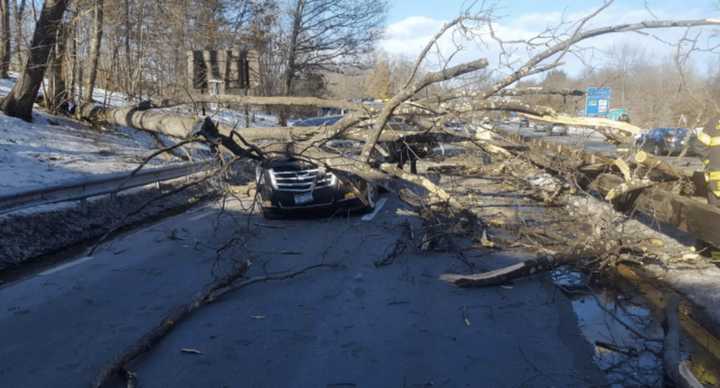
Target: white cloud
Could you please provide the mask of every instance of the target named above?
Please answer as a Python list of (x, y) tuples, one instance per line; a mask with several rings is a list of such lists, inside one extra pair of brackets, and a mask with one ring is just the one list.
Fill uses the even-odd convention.
[(381, 43), (381, 47), (387, 52), (395, 55), (404, 56), (415, 57), (420, 53), (430, 40), (434, 34), (442, 28), (444, 21), (438, 20), (423, 16), (412, 16), (390, 25), (386, 29), (384, 38)]
[[(617, 47), (628, 45), (643, 48), (648, 55), (647, 59), (658, 62), (666, 60), (672, 55), (672, 49), (654, 37), (631, 33), (606, 35), (583, 42), (580, 46), (593, 48), (579, 54), (583, 60), (573, 57), (565, 58), (565, 70), (576, 75), (584, 68), (583, 62), (598, 65), (607, 61), (607, 55)], [(411, 16), (387, 27), (385, 38), (380, 42), (380, 47), (390, 54), (414, 59), (431, 39), (442, 27), (446, 21), (424, 16)], [(568, 14), (558, 12), (528, 13), (498, 20), (494, 27), (495, 33), (504, 40), (518, 40), (532, 38), (547, 28), (556, 26), (565, 21), (565, 31), (570, 32), (573, 27), (573, 23), (593, 11), (589, 7), (586, 11)], [(434, 54), (428, 59), (428, 66), (433, 67), (445, 62), (441, 58), (447, 58), (459, 45), (464, 49), (454, 57), (453, 63), (484, 57), (491, 61), (492, 67), (497, 67), (500, 48), (490, 37), (486, 28), (482, 27), (476, 30), (472, 39), (459, 38), (457, 32), (446, 34), (439, 43), (441, 56)], [(688, 8), (681, 11), (666, 9), (653, 10), (652, 14), (643, 8), (633, 9), (614, 7), (605, 11), (588, 23), (587, 28), (648, 20), (656, 17), (660, 19), (696, 19), (710, 17), (705, 10), (698, 8)], [(653, 30), (652, 34), (665, 41), (676, 42), (683, 36), (684, 28), (673, 30)], [(539, 50), (516, 45), (516, 50), (513, 56), (513, 63), (522, 62)], [(717, 57), (705, 54), (696, 56), (701, 61), (716, 61)], [(720, 43), (715, 36), (715, 44)]]

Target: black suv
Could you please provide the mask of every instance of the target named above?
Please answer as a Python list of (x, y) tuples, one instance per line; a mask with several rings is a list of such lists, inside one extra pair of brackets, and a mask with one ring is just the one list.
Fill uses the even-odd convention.
[(355, 211), (373, 209), (378, 189), (358, 177), (345, 178), (353, 182), (344, 182), (334, 174), (312, 163), (290, 157), (284, 156), (265, 160), (256, 167), (256, 181), (261, 207), (264, 217), (269, 218), (279, 218), (291, 215), (299, 215), (311, 212), (333, 213), (338, 210)]
[(636, 146), (652, 154), (666, 156), (678, 155), (687, 149), (686, 156), (702, 156), (705, 152), (705, 148), (699, 140), (694, 132), (684, 128), (655, 128), (638, 137), (635, 142)]

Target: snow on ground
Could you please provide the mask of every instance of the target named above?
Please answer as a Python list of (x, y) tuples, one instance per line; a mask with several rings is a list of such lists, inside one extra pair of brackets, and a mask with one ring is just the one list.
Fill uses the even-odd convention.
[[(173, 144), (173, 140), (164, 136), (155, 137), (145, 132), (123, 127), (111, 131), (94, 129), (82, 123), (66, 117), (53, 116), (36, 109), (32, 123), (0, 114), (0, 194), (51, 185), (92, 175), (116, 172), (129, 171), (137, 167), (147, 155), (160, 148)], [(149, 163), (148, 167), (184, 162), (180, 157), (164, 155)], [(14, 80), (0, 80), (0, 95), (7, 94), (11, 88)], [(189, 151), (195, 158), (207, 155), (204, 147), (198, 146)], [(122, 97), (115, 96), (112, 101), (121, 105)], [(105, 91), (98, 91), (101, 96)]]
[[(50, 116), (36, 111), (33, 124), (0, 114), (0, 194), (15, 189), (34, 188), (91, 175), (132, 170), (148, 155), (155, 149), (160, 147), (156, 140), (149, 134), (122, 127), (118, 132), (108, 132), (91, 129), (80, 123), (69, 119)], [(169, 159), (157, 158), (148, 165), (156, 166), (170, 162), (181, 162), (179, 158), (174, 157)]]

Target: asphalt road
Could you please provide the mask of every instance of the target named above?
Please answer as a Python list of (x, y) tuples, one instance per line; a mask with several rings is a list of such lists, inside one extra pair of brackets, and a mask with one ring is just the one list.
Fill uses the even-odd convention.
[[(569, 301), (553, 287), (548, 277), (537, 277), (505, 287), (469, 290), (451, 287), (437, 279), (442, 272), (467, 270), (452, 254), (411, 251), (388, 266), (377, 268), (372, 263), (386, 254), (402, 233), (404, 222), (417, 226), (418, 220), (395, 199), (389, 198), (383, 209), (369, 222), (357, 217), (325, 219), (268, 221), (246, 215), (239, 203), (230, 203), (223, 217), (212, 205), (203, 207), (115, 239), (90, 257), (82, 257), (0, 288), (0, 387), (87, 387), (107, 363), (161, 320), (174, 306), (185, 302), (231, 264), (231, 259), (252, 260), (251, 276), (299, 269), (322, 262), (339, 264), (335, 269), (319, 269), (294, 279), (248, 286), (202, 309), (132, 365), (142, 387), (574, 387), (605, 386), (605, 377), (592, 361), (593, 349), (581, 335)], [(522, 255), (480, 255), (470, 252), (466, 255), (485, 270), (524, 259)], [(225, 259), (217, 260), (214, 250), (234, 236), (239, 243)], [(196, 349), (200, 354), (181, 352), (182, 348)]]

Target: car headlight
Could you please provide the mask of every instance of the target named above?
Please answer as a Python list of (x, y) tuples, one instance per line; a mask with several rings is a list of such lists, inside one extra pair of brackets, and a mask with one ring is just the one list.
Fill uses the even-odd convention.
[(269, 169), (268, 171), (268, 175), (270, 178), (270, 182), (273, 189), (277, 190), (278, 188), (278, 186), (277, 181), (275, 177), (274, 171), (273, 169)]
[(336, 175), (330, 172), (327, 174), (330, 179), (330, 186), (336, 186), (338, 180)]

